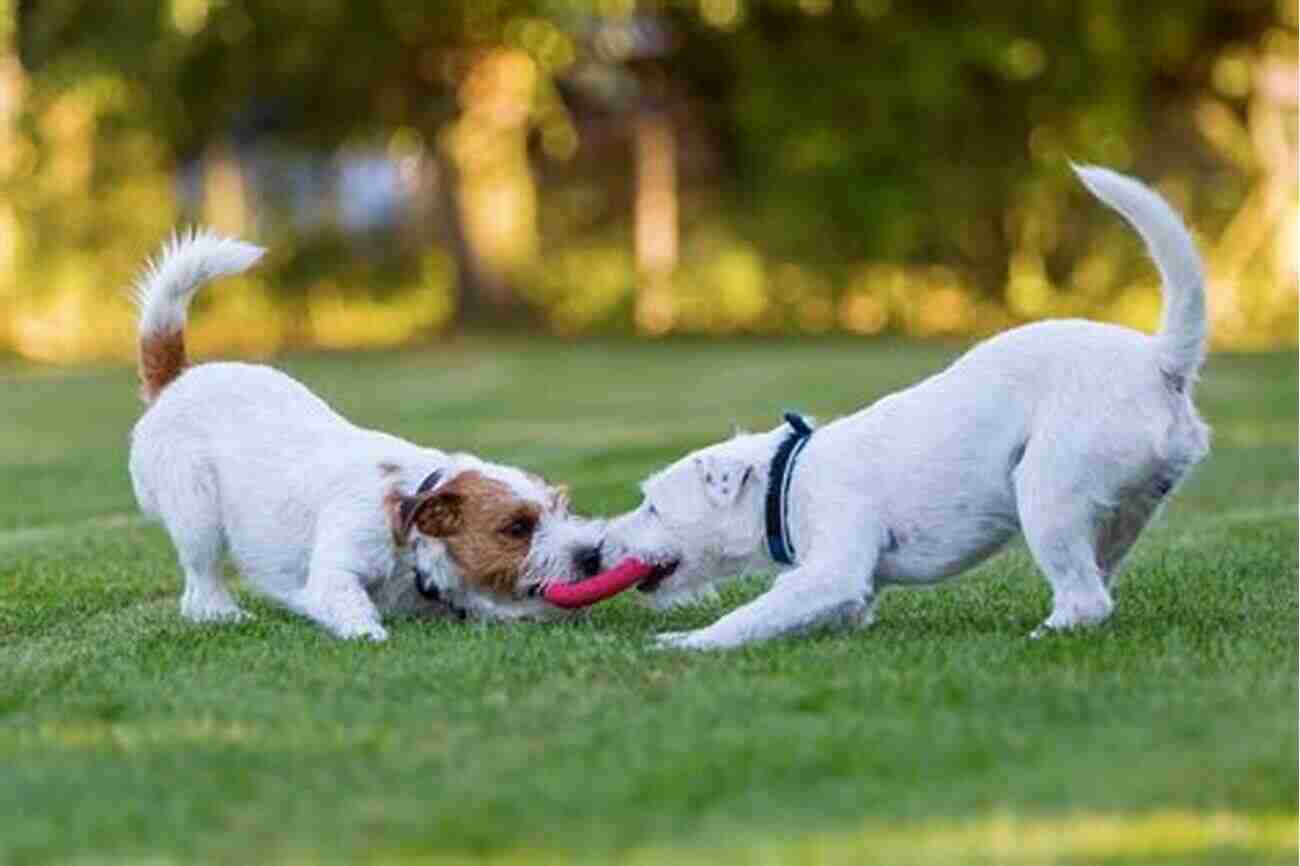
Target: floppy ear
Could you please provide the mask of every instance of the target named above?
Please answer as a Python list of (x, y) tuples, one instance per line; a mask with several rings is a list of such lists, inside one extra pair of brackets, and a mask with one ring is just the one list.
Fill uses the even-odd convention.
[(715, 507), (722, 508), (732, 505), (738, 498), (743, 488), (753, 474), (753, 466), (739, 459), (712, 455), (695, 458), (694, 463), (697, 474), (705, 489), (706, 497)]
[(403, 497), (399, 505), (401, 531), (400, 536), (405, 539), (413, 525), (425, 536), (439, 538), (453, 535), (460, 531), (463, 521), (462, 510), (463, 496), (450, 490), (431, 494), (420, 494), (413, 497)]

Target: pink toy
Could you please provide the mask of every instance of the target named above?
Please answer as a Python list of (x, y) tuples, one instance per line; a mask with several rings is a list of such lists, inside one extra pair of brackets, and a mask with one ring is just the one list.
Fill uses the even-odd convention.
[(588, 579), (571, 583), (553, 583), (546, 586), (542, 596), (549, 602), (559, 607), (571, 609), (586, 607), (611, 597), (639, 583), (653, 572), (653, 567), (635, 558), (627, 558), (613, 568)]

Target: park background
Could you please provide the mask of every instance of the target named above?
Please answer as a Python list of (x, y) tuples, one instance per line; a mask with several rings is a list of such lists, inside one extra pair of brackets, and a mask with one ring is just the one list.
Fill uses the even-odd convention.
[(1158, 286), (1128, 228), (1088, 200), (1068, 170), (1069, 161), (1102, 163), (1153, 182), (1187, 217), (1207, 258), (1214, 347), (1270, 348), (1296, 344), (1296, 4), (1287, 0), (1042, 0), (1019, 3), (877, 0), (558, 0), (410, 3), (397, 0), (99, 0), (10, 0), (0, 5), (0, 351), (46, 362), (130, 357), (133, 315), (123, 287), (173, 226), (201, 223), (263, 243), (271, 253), (256, 273), (201, 296), (190, 342), (198, 354), (264, 355), (286, 347), (375, 347), (429, 339), (451, 330), (651, 337), (684, 334), (978, 336), (1038, 317), (1077, 315), (1151, 328), (1159, 316)]
[[(1105, 866), (1297, 863), (1297, 796), (1296, 7), (1293, 0), (1040, 0), (1024, 3), (857, 0), (635, 2), (631, 0), (257, 0), (0, 0), (0, 866), (183, 864), (807, 864), (811, 866)], [(466, 450), (571, 485), (576, 510), (606, 516), (636, 505), (639, 478), (739, 427), (769, 430), (787, 407), (832, 419), (935, 373), (979, 335), (1043, 316), (1079, 315), (1153, 328), (1160, 310), (1156, 276), (1133, 232), (1075, 182), (1068, 160), (1108, 164), (1152, 182), (1186, 215), (1207, 261), (1214, 350), (1196, 387), (1196, 403), (1214, 432), (1213, 452), (1145, 533), (1116, 584), (1116, 615), (1100, 630), (1027, 641), (1050, 607), (1049, 590), (1022, 544), (932, 591), (883, 593), (873, 627), (704, 655), (654, 651), (654, 633), (702, 627), (766, 587), (748, 575), (712, 602), (659, 614), (626, 595), (558, 624), (393, 621), (387, 644), (343, 642), (231, 580), (251, 622), (195, 627), (177, 612), (181, 575), (167, 533), (139, 513), (127, 470), (129, 432), (139, 417), (129, 282), (174, 226), (204, 223), (268, 246), (260, 267), (200, 292), (186, 337), (193, 359), (269, 357), (354, 422), (448, 451)]]

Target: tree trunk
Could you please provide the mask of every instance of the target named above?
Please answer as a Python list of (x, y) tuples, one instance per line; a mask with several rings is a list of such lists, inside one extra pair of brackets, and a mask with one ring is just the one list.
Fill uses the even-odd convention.
[(538, 247), (536, 187), (529, 162), (527, 134), (537, 76), (536, 63), (520, 50), (498, 49), (479, 54), (457, 91), (462, 114), (439, 135), (439, 195), (447, 239), (456, 260), (459, 287), (456, 317), (460, 324), (488, 325), (515, 324), (534, 317), (515, 289), (515, 276), (535, 263)]
[(498, 297), (509, 288), (495, 284), (493, 276), (482, 267), (468, 239), (463, 219), (458, 191), (458, 176), (453, 162), (440, 152), (436, 158), (437, 173), (436, 180), (438, 214), (442, 235), (456, 266), (456, 293), (453, 326), (482, 325), (492, 320), (493, 306), (486, 301), (490, 297)]
[(674, 300), (671, 290), (671, 278), (679, 256), (676, 150), (676, 139), (671, 119), (664, 113), (644, 112), (634, 122), (634, 155), (636, 178), (634, 210), (634, 243), (638, 282), (635, 315), (636, 328), (646, 333), (661, 334), (671, 329), (675, 318)]

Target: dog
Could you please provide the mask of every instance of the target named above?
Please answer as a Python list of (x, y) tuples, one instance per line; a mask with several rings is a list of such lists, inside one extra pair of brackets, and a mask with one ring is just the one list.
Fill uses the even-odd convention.
[(171, 239), (135, 282), (139, 316), (139, 373), (146, 410), (132, 431), (129, 464), (135, 495), (143, 512), (163, 523), (178, 553), (185, 584), (179, 608), (193, 622), (240, 621), (247, 616), (229, 592), (220, 567), (225, 552), (257, 590), (342, 638), (387, 639), (381, 613), (452, 613), (487, 618), (549, 617), (560, 612), (540, 597), (545, 582), (577, 580), (599, 572), (600, 524), (571, 514), (565, 492), (534, 475), (467, 454), (449, 454), (351, 424), (298, 381), (269, 366), (240, 363), (187, 364), (184, 332), (189, 302), (206, 281), (243, 272), (264, 254), (260, 247), (198, 230)]
[(1205, 357), (1206, 325), (1202, 265), (1193, 243), (1176, 213), (1158, 195), (1137, 181), (1100, 167), (1074, 167), (1081, 181), (1099, 200), (1120, 214), (1142, 237), (1162, 276), (1163, 321), (1154, 337), (1114, 325), (1058, 319), (1018, 327), (980, 343), (939, 374), (816, 430), (798, 415), (767, 433), (745, 434), (695, 452), (645, 481), (641, 507), (610, 522), (605, 541), (610, 556), (633, 555), (657, 566), (656, 576), (640, 586), (659, 607), (707, 596), (719, 580), (742, 573), (781, 571), (769, 591), (702, 629), (658, 636), (662, 646), (700, 649), (727, 648), (818, 628), (869, 625), (878, 591), (887, 586), (932, 584), (957, 574), (997, 552), (1019, 531), (1053, 591), (1052, 610), (1032, 636), (1099, 624), (1112, 613), (1111, 583), (1126, 554), (1159, 506), (1209, 451), (1209, 432), (1192, 403), (1192, 388)]

